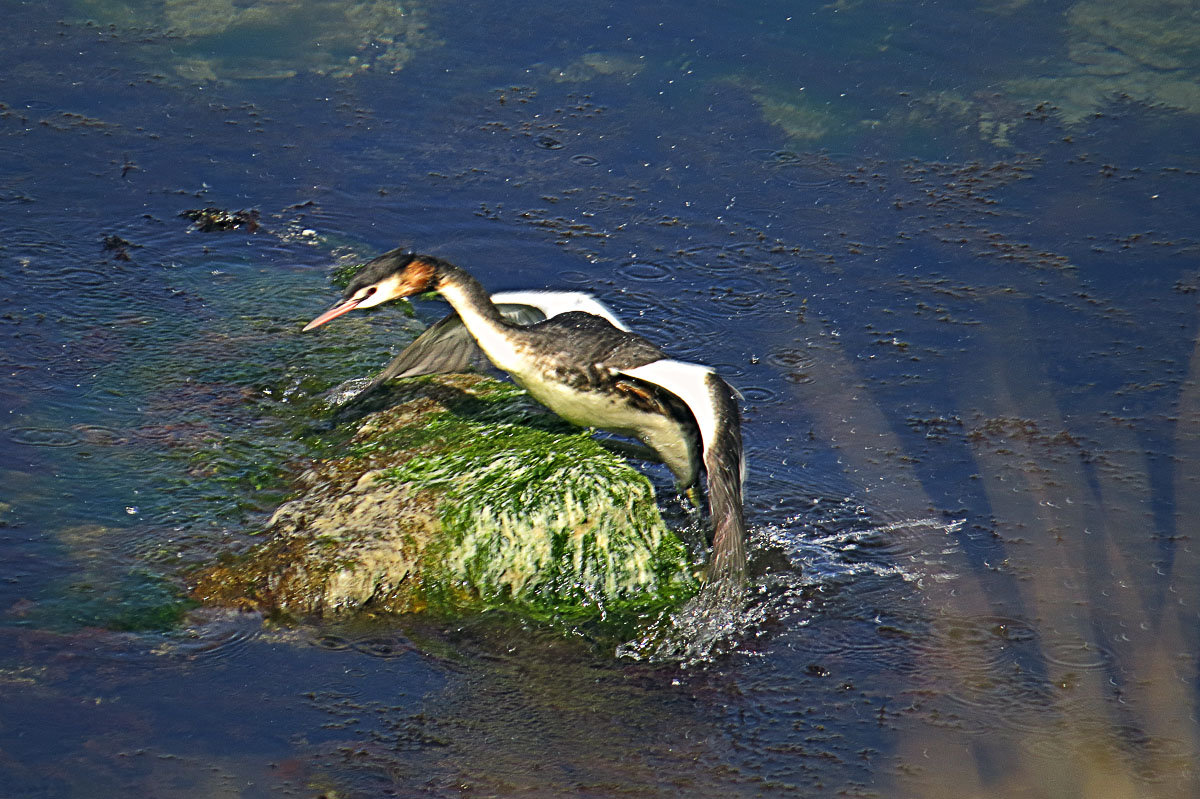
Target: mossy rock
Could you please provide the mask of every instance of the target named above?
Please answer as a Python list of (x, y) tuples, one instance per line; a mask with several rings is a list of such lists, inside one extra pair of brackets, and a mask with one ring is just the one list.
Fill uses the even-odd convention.
[(515, 386), (472, 375), (454, 375), (405, 381), (394, 406), (367, 416), (340, 458), (320, 462), (303, 475), (301, 494), (278, 509), (265, 530), (270, 539), (242, 555), (230, 556), (194, 575), (193, 597), (207, 603), (253, 607), (268, 612), (310, 617), (360, 610), (401, 613), (429, 610), (453, 614), (502, 607), (540, 618), (568, 621), (656, 614), (678, 606), (699, 588), (684, 545), (663, 523), (648, 479), (584, 432), (549, 413)]

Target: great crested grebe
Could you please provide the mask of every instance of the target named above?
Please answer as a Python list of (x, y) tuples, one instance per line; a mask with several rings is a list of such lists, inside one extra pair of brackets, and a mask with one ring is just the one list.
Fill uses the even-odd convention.
[[(432, 374), (465, 371), (486, 358), (457, 313), (452, 313), (432, 325), (412, 342), (357, 394), (355, 399), (366, 396), (375, 388), (388, 380)], [(602, 317), (621, 330), (629, 330), (609, 308), (589, 295), (578, 292), (538, 291), (495, 292), (490, 298), (505, 320), (517, 325), (528, 326), (569, 311), (579, 311)]]
[[(740, 590), (746, 575), (746, 538), (742, 499), (744, 468), (737, 392), (709, 367), (673, 360), (646, 338), (626, 330), (606, 308), (585, 295), (529, 292), (498, 295), (502, 305), (532, 306), (544, 320), (525, 325), (508, 320), (474, 277), (446, 260), (395, 249), (368, 262), (345, 289), (343, 299), (303, 328), (308, 331), (348, 312), (429, 291), (438, 291), (457, 313), (433, 326), (386, 368), (376, 382), (393, 377), (459, 370), (469, 364), (476, 345), (493, 365), (508, 374), (542, 404), (572, 423), (636, 438), (652, 449), (672, 472), (681, 490), (697, 485), (702, 465), (706, 473), (714, 545), (705, 581)], [(463, 328), (473, 343), (460, 333)]]

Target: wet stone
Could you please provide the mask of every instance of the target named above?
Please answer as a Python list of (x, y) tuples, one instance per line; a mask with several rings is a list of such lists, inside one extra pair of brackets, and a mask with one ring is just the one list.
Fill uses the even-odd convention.
[(538, 618), (567, 621), (615, 617), (629, 619), (674, 608), (695, 593), (697, 583), (685, 545), (663, 523), (648, 479), (583, 432), (541, 408), (517, 387), (471, 374), (403, 381), (393, 389), (392, 406), (365, 416), (339, 457), (317, 463), (300, 478), (300, 494), (277, 509), (264, 530), (265, 541), (245, 553), (228, 556), (192, 575), (192, 596), (199, 601), (293, 616), (324, 616), (356, 611), (402, 613), (428, 610), (450, 614), (503, 607)]
[(205, 233), (233, 230), (242, 228), (251, 233), (256, 232), (259, 226), (259, 214), (257, 210), (246, 210), (230, 211), (210, 206), (202, 209), (191, 209), (180, 212), (180, 216), (191, 220), (196, 230)]

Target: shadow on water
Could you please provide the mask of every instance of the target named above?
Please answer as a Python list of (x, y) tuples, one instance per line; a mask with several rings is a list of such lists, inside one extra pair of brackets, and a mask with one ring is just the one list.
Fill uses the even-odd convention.
[[(1180, 1), (934, 4), (897, 8), (850, 2), (802, 11), (773, 5), (626, 10), (577, 5), (512, 8), (502, 4), (407, 5), (299, 3), (329, 29), (329, 50), (303, 57), (307, 33), (269, 14), (274, 4), (77, 2), (19, 5), (0, 49), (0, 715), (0, 796), (592, 795), (1177, 797), (1197, 794), (1197, 570), (1194, 536), (1200, 431), (1196, 185), (1195, 21)], [(307, 462), (337, 447), (339, 431), (315, 420), (327, 389), (373, 373), (444, 307), (418, 303), (415, 320), (393, 308), (344, 320), (334, 337), (296, 334), (333, 297), (328, 267), (402, 243), (459, 261), (493, 289), (586, 288), (674, 355), (716, 365), (744, 394), (748, 516), (759, 557), (746, 635), (722, 657), (664, 664), (614, 656), (611, 646), (511, 617), (366, 619), (285, 626), (182, 604), (174, 580), (180, 568), (247, 545)], [(258, 212), (258, 227), (202, 232), (180, 213), (210, 207)]]

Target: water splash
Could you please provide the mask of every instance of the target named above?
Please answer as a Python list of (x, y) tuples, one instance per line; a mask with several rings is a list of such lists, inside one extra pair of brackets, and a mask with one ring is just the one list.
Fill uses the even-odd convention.
[[(750, 652), (756, 641), (768, 637), (772, 629), (787, 622), (803, 624), (797, 615), (810, 613), (815, 595), (833, 596), (844, 586), (870, 578), (887, 583), (897, 580), (918, 585), (928, 579), (949, 579), (942, 556), (957, 546), (942, 537), (956, 534), (964, 522), (919, 518), (820, 532), (806, 524), (765, 526), (751, 531), (752, 550), (760, 555), (750, 566), (761, 573), (746, 592), (717, 589), (701, 592), (682, 608), (661, 618), (642, 635), (617, 647), (616, 656), (630, 660), (673, 665), (688, 669), (705, 667), (736, 651)], [(783, 556), (783, 565), (763, 564), (775, 555)]]
[(327, 392), (324, 396), (324, 408), (329, 411), (344, 407), (359, 397), (375, 380), (370, 377), (357, 377), (345, 381)]

